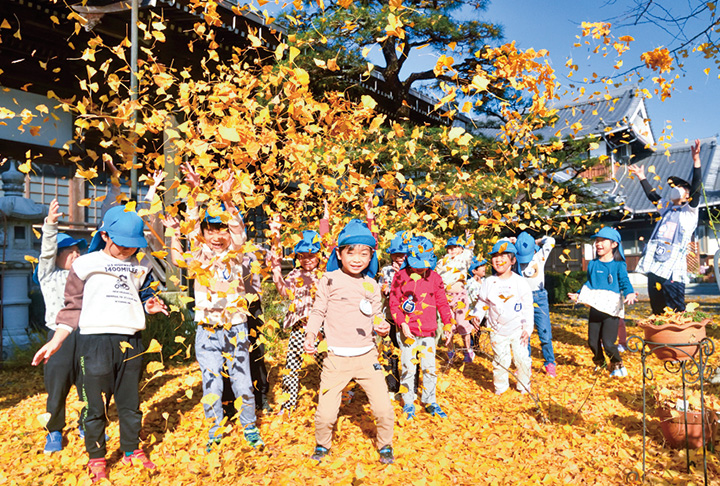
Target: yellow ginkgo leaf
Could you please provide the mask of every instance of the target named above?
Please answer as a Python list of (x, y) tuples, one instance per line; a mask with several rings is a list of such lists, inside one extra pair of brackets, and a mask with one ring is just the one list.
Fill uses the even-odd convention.
[(121, 352), (124, 353), (128, 349), (134, 349), (132, 345), (125, 341), (123, 341), (119, 343)]
[(41, 427), (45, 428), (50, 419), (52, 415), (51, 414), (46, 412), (46, 413), (39, 414), (37, 417), (37, 421), (39, 422)]
[(211, 406), (221, 398), (216, 394), (210, 393), (205, 395), (201, 398), (201, 403), (204, 405)]
[(161, 352), (162, 350), (162, 346), (156, 339), (152, 339), (148, 346), (148, 347), (145, 352), (148, 353), (152, 353)]
[(375, 286), (370, 282), (366, 282), (368, 281), (364, 282), (363, 283), (363, 288), (367, 291), (373, 293), (375, 292)]

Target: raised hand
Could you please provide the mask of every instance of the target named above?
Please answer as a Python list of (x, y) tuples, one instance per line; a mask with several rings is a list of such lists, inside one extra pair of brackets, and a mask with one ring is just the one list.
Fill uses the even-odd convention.
[(635, 164), (628, 166), (628, 171), (640, 180), (646, 179), (645, 178), (644, 167), (640, 165), (636, 164)]
[(693, 144), (691, 148), (691, 151), (692, 157), (696, 167), (700, 167), (700, 149), (701, 145), (699, 139), (696, 139)]
[(183, 173), (187, 182), (192, 189), (199, 187), (201, 182), (201, 178), (189, 162), (185, 162), (181, 167)]
[(55, 224), (58, 222), (59, 218), (63, 213), (59, 212), (59, 204), (57, 199), (53, 199), (50, 205), (48, 214), (47, 218), (47, 222), (51, 224)]
[(161, 217), (162, 224), (167, 228), (174, 229), (172, 230), (179, 231), (180, 229), (180, 224), (179, 220), (175, 217), (168, 214), (166, 214), (162, 219)]

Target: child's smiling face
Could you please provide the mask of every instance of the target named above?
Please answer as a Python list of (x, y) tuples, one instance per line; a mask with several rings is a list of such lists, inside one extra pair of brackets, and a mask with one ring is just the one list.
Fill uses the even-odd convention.
[(461, 254), (463, 250), (463, 246), (453, 245), (452, 245), (447, 247), (447, 254), (448, 256), (453, 257), (457, 256)]
[(61, 269), (65, 270), (69, 270), (71, 268), (72, 264), (80, 255), (80, 251), (77, 245), (72, 246), (63, 248), (58, 250), (56, 258), (56, 266)]
[(336, 249), (337, 255), (342, 265), (342, 270), (349, 275), (357, 277), (367, 268), (372, 258), (374, 250), (367, 245), (351, 245)]
[(491, 264), (497, 275), (501, 276), (506, 274), (512, 270), (512, 264), (514, 263), (515, 257), (510, 253), (499, 253), (491, 255)]
[(301, 268), (306, 271), (310, 271), (315, 270), (318, 266), (319, 262), (319, 258), (317, 253), (305, 252), (301, 252), (296, 254), (299, 263)]
[(225, 225), (208, 224), (202, 231), (206, 244), (213, 250), (216, 252), (223, 252), (228, 249), (231, 243), (231, 236), (228, 229)]
[(601, 237), (597, 237), (594, 244), (596, 252), (597, 258), (602, 260), (608, 258), (612, 259), (613, 253), (613, 249), (618, 246), (617, 242)]
[(401, 266), (404, 262), (406, 257), (406, 254), (402, 253), (393, 253), (390, 255), (392, 263), (397, 266)]

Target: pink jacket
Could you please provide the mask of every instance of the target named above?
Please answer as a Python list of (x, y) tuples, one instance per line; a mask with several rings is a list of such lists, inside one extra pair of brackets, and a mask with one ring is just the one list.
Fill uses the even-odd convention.
[[(392, 283), (389, 301), (391, 315), (398, 326), (405, 322), (409, 324), (412, 334), (416, 336), (430, 336), (435, 334), (437, 330), (437, 322), (436, 313), (439, 312), (444, 325), (452, 325), (453, 321), (452, 313), (447, 298), (443, 281), (439, 274), (432, 270), (427, 270), (424, 276), (416, 280), (410, 276), (414, 273), (407, 266), (396, 273)], [(415, 307), (412, 311), (408, 312), (407, 307)], [(403, 304), (408, 303), (403, 309)], [(408, 304), (411, 298), (412, 304)]]

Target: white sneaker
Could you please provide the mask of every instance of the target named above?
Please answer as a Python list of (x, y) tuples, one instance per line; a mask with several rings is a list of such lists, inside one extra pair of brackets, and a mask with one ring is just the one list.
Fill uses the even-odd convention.
[(612, 377), (620, 378), (623, 377), (627, 377), (628, 375), (627, 369), (626, 369), (624, 365), (620, 365), (614, 369), (610, 375)]

